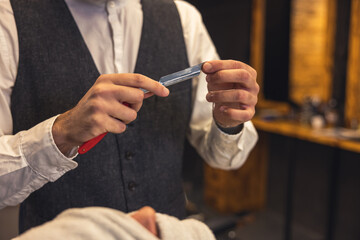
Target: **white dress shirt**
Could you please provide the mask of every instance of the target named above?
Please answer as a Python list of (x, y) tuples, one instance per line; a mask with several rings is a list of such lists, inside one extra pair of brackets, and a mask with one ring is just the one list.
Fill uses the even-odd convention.
[[(10, 96), (16, 79), (19, 56), (18, 36), (13, 13), (9, 0), (0, 0), (0, 146), (0, 209), (9, 205), (15, 205), (23, 201), (29, 194), (50, 181), (55, 181), (68, 171), (77, 167), (77, 163), (72, 159), (77, 155), (69, 156), (64, 156), (58, 149), (52, 137), (52, 126), (56, 116), (49, 119), (28, 130), (13, 135), (12, 118), (10, 108)], [(140, 0), (65, 0), (73, 16), (88, 47), (98, 69), (101, 74), (112, 73), (130, 73), (134, 71), (139, 47), (142, 25), (142, 10)], [(187, 135), (190, 142), (197, 150), (207, 163), (214, 167), (225, 169), (232, 169), (240, 167), (244, 162), (257, 140), (257, 134), (251, 122), (246, 122), (242, 131), (235, 135), (229, 135), (224, 133), (216, 127), (212, 118), (212, 104), (206, 101), (207, 87), (204, 74), (193, 80), (193, 111), (190, 122), (190, 130)], [(175, 1), (180, 15), (188, 57), (189, 64), (194, 65), (209, 60), (218, 59), (218, 55), (202, 21), (201, 15), (193, 6), (184, 1)]]

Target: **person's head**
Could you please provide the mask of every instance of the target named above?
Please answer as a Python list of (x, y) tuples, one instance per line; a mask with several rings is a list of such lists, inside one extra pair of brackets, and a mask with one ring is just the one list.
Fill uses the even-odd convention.
[(150, 207), (146, 206), (131, 214), (129, 215), (133, 218), (143, 226), (147, 229), (153, 234), (158, 237), (158, 232), (156, 224), (156, 213), (154, 209)]

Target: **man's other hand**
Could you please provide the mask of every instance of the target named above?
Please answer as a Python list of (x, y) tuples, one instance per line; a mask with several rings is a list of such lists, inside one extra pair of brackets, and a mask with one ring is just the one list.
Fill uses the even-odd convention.
[(202, 70), (207, 75), (206, 79), (208, 83), (208, 88), (207, 101), (214, 103), (213, 114), (215, 121), (222, 127), (234, 127), (247, 121), (251, 120), (255, 113), (255, 106), (258, 100), (257, 96), (259, 92), (259, 86), (256, 81), (257, 74), (255, 70), (246, 64), (235, 60), (215, 60), (204, 63)]

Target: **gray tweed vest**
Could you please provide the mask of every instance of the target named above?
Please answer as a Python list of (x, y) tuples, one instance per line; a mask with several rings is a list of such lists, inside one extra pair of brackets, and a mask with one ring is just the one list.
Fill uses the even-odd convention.
[[(73, 207), (102, 206), (118, 209), (127, 212), (135, 210), (145, 205), (152, 206), (156, 211), (172, 215), (180, 218), (184, 217), (184, 198), (181, 171), (185, 134), (191, 111), (191, 82), (187, 81), (170, 88), (171, 94), (166, 98), (153, 97), (146, 99), (136, 121), (130, 125), (125, 133), (117, 135), (109, 134), (95, 147), (86, 154), (76, 157), (79, 166), (74, 170), (67, 173), (54, 183), (49, 183), (33, 193), (21, 204), (20, 215), (20, 232), (50, 220), (65, 209)], [(70, 12), (63, 0), (11, 0), (19, 36), (20, 56), (17, 76), (11, 99), (11, 107), (15, 133), (24, 129), (28, 129), (47, 118), (66, 111), (74, 106), (93, 84), (99, 75), (93, 60)], [(175, 5), (172, 0), (142, 0), (144, 19), (141, 40), (135, 72), (157, 79), (164, 75), (188, 67), (186, 51), (180, 19)]]

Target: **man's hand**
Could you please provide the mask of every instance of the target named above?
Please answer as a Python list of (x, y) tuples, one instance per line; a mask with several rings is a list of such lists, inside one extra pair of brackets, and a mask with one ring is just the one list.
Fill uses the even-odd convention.
[[(156, 81), (139, 74), (106, 74), (99, 77), (95, 83), (74, 108), (60, 115), (54, 123), (52, 131), (54, 140), (60, 151), (65, 154), (75, 147), (105, 132), (120, 133), (124, 132), (127, 124), (135, 120), (145, 98), (149, 97), (155, 94), (161, 97), (165, 97), (169, 95), (169, 90)], [(145, 94), (140, 88), (146, 89), (150, 92)], [(125, 102), (128, 106), (124, 105)]]
[(230, 60), (215, 60), (213, 61), (209, 61), (204, 64), (202, 71), (207, 75), (206, 79), (208, 83), (208, 88), (207, 101), (214, 103), (213, 116), (215, 120), (220, 126), (225, 128), (238, 126), (240, 124), (252, 119), (255, 113), (255, 106), (257, 102), (257, 97), (259, 90), (259, 86), (256, 81), (257, 74), (255, 70), (246, 64), (238, 61)]

